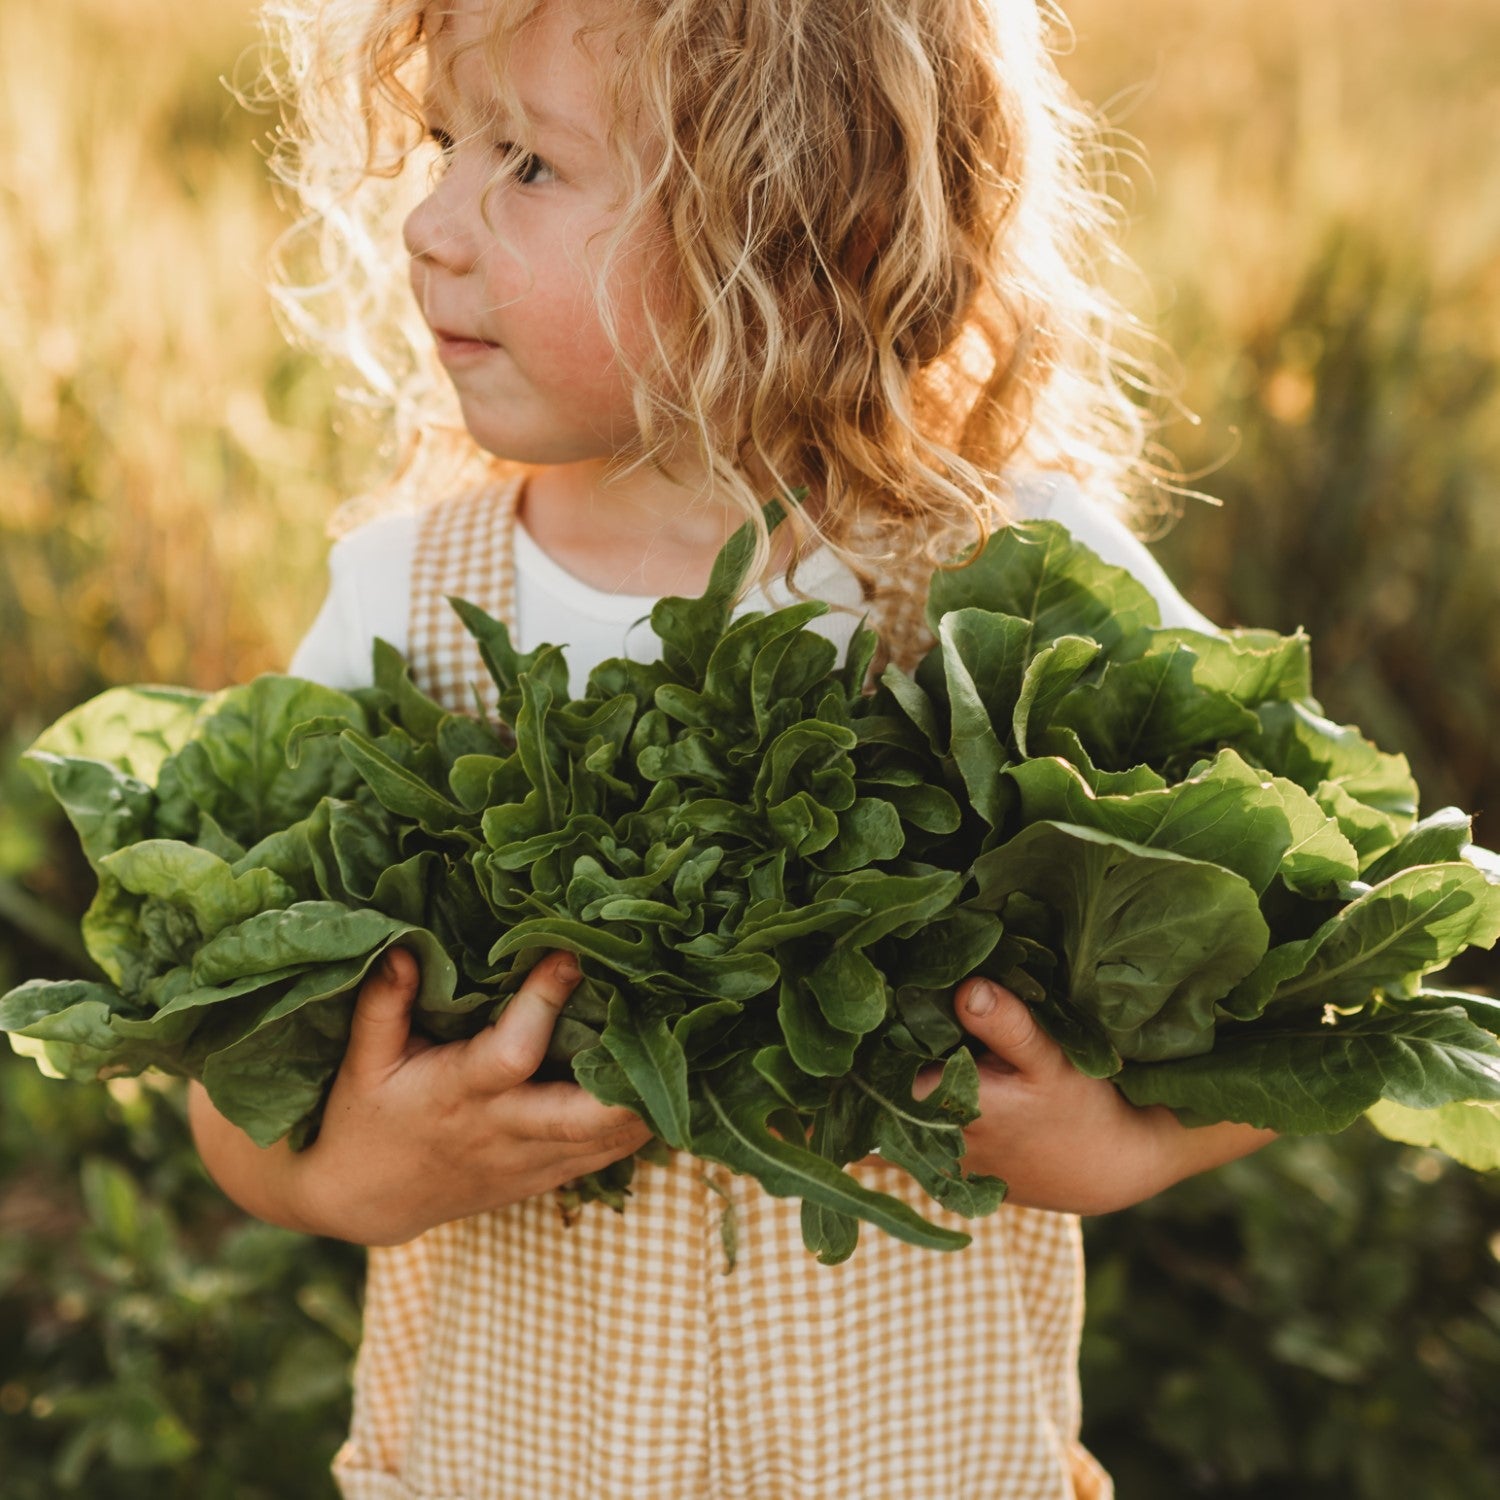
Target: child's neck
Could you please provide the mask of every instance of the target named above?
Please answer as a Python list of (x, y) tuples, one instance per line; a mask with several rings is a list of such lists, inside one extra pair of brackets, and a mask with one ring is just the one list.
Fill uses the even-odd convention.
[[(743, 521), (743, 513), (728, 506), (697, 504), (689, 491), (671, 487), (652, 473), (631, 476), (623, 485), (601, 486), (598, 465), (582, 463), (534, 468), (526, 475), (519, 498), (518, 516), (533, 541), (568, 573), (600, 591), (640, 596), (699, 595), (706, 586), (715, 560), (723, 545)], [(789, 526), (781, 526), (771, 536), (777, 573), (785, 570), (794, 543)]]

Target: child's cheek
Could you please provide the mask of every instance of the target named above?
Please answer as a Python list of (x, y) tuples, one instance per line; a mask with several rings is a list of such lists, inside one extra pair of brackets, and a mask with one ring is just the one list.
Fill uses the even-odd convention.
[(535, 379), (559, 399), (575, 406), (580, 413), (629, 403), (629, 388), (587, 292), (580, 288), (576, 297), (565, 298), (527, 313), (527, 345), (533, 352), (529, 362)]

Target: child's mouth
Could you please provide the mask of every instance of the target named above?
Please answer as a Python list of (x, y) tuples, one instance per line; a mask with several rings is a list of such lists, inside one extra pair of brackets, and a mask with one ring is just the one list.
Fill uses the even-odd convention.
[(454, 332), (439, 329), (434, 331), (439, 356), (442, 361), (475, 359), (498, 350), (501, 346), (491, 342)]

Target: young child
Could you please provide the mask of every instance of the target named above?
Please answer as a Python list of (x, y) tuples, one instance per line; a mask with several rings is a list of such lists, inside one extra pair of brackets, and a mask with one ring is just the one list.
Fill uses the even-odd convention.
[[(1082, 157), (1091, 128), (1054, 71), (1033, 0), (281, 0), (296, 125), (279, 158), (324, 258), (317, 285), (282, 289), (298, 332), (351, 359), (392, 414), (402, 453), (390, 486), (336, 518), (329, 597), (288, 669), (344, 688), (368, 682), (374, 636), (406, 652), (423, 686), (457, 710), (493, 709), (481, 663), (442, 597), (458, 594), (509, 620), (517, 645), (565, 644), (576, 691), (599, 659), (651, 649), (645, 618), (657, 596), (700, 593), (720, 545), (766, 498), (805, 484), (807, 502), (760, 545), (742, 612), (815, 595), (834, 607), (814, 625), (842, 645), (868, 610), (890, 658), (909, 668), (926, 648), (920, 606), (933, 567), (1016, 516), (1051, 516), (1153, 589), (1167, 622), (1214, 629), (1178, 595), (1122, 519), (1122, 500), (1143, 474), (1144, 420), (1122, 392), (1118, 310), (1088, 274), (1111, 222)], [(867, 1227), (851, 1260), (823, 1267), (802, 1246), (799, 1204), (682, 1153), (639, 1167), (623, 1214), (592, 1203), (568, 1222), (557, 1190), (642, 1148), (649, 1132), (629, 1110), (603, 1107), (575, 1084), (532, 1081), (577, 973), (564, 954), (539, 962), (494, 1027), (468, 1042), (434, 1046), (410, 1032), (416, 962), (399, 949), (359, 993), (350, 1045), (313, 1147), (258, 1149), (192, 1090), (193, 1131), (208, 1169), (236, 1203), (270, 1222), (371, 1247), (351, 1434), (334, 1467), (348, 1500), (1017, 1500), (1107, 1496), (1110, 1482), (1079, 1442), (1080, 1214), (1113, 1211), (1262, 1144), (1269, 1134), (1232, 1125), (1190, 1130), (1074, 1070), (1014, 995), (968, 981), (956, 993), (962, 1023), (988, 1048), (964, 1166), (1008, 1181), (1007, 1205), (972, 1223), (936, 1207), (906, 1174), (873, 1155), (848, 1170), (974, 1239), (954, 1255), (914, 1248)], [(738, 1263), (727, 1276), (718, 1235), (724, 1196), (737, 1210)]]

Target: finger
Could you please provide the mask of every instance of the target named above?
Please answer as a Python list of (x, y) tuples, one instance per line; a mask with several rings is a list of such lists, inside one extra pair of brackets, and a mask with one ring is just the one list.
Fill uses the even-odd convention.
[(609, 1149), (619, 1140), (634, 1139), (639, 1146), (653, 1134), (638, 1114), (626, 1107), (603, 1104), (574, 1082), (526, 1083), (507, 1093), (507, 1103), (514, 1103), (518, 1111), (508, 1124), (524, 1139), (585, 1146), (596, 1149)]
[(1036, 1022), (1029, 1007), (1012, 992), (989, 981), (974, 979), (960, 987), (960, 1003), (955, 1009), (961, 1023), (999, 1059), (1022, 1073), (1035, 1074), (1056, 1065), (1063, 1056), (1059, 1047)]
[(619, 1144), (604, 1150), (580, 1156), (568, 1163), (569, 1178), (581, 1177), (593, 1172), (601, 1171), (615, 1163), (635, 1154), (645, 1142), (636, 1141)]
[(559, 1015), (581, 976), (575, 956), (565, 951), (556, 951), (534, 966), (495, 1023), (464, 1044), (463, 1071), (475, 1088), (486, 1093), (511, 1088), (534, 1075), (544, 1058)]
[(389, 1071), (405, 1059), (411, 1037), (410, 1016), (419, 989), (420, 967), (415, 957), (405, 948), (391, 947), (362, 984), (356, 1002), (343, 1066), (356, 1073), (375, 1074)]

